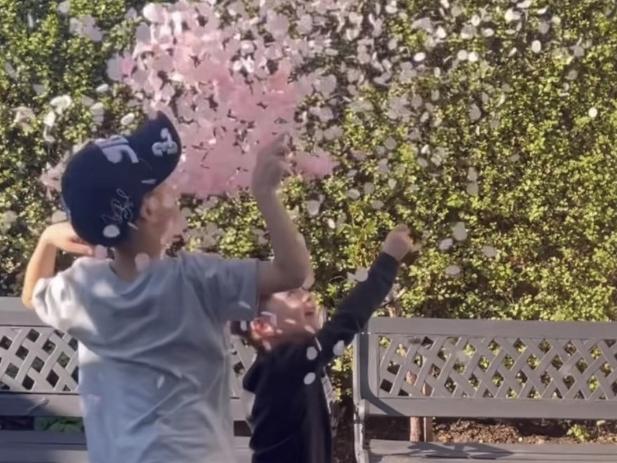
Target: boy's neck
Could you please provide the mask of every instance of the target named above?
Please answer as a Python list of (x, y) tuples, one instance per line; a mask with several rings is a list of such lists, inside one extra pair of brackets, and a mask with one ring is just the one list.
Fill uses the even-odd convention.
[(126, 248), (114, 249), (114, 257), (111, 265), (113, 270), (121, 280), (130, 281), (135, 279), (143, 269), (153, 262), (160, 259), (163, 251), (161, 247), (143, 246), (127, 246)]

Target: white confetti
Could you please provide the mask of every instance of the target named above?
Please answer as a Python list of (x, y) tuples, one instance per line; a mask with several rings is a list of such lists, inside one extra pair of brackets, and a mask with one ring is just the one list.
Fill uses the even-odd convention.
[(467, 184), (466, 190), (469, 195), (476, 196), (479, 194), (479, 184), (476, 182), (471, 182)]
[(165, 379), (164, 375), (160, 375), (157, 380), (156, 387), (157, 385), (157, 389), (161, 389), (164, 384), (165, 380)]
[(521, 18), (521, 13), (511, 8), (506, 11), (506, 12), (504, 16), (505, 21), (508, 23), (520, 20)]
[(56, 116), (55, 112), (51, 111), (46, 114), (46, 115), (44, 119), (44, 125), (50, 128), (54, 126), (56, 121)]
[(455, 240), (459, 241), (463, 241), (467, 239), (468, 235), (468, 233), (464, 222), (457, 222), (452, 229), (453, 231), (453, 236)]
[(240, 324), (240, 330), (243, 332), (247, 332), (248, 330), (248, 323), (245, 321), (241, 321)]
[(447, 276), (453, 277), (457, 276), (461, 274), (462, 270), (458, 265), (451, 265), (447, 267), (446, 266), (445, 272)]
[(497, 257), (498, 253), (497, 249), (492, 246), (484, 245), (486, 246), (482, 246), (482, 252), (484, 256), (489, 258), (493, 258)]
[(318, 215), (320, 211), (320, 207), (321, 205), (319, 201), (315, 200), (310, 200), (306, 202), (306, 208), (309, 215), (309, 216), (314, 217)]
[(482, 114), (480, 109), (475, 103), (470, 106), (469, 111), (469, 116), (472, 122), (476, 122), (477, 121), (481, 118)]
[(354, 274), (352, 276), (352, 280), (358, 282), (363, 282), (367, 280), (369, 275), (368, 269), (364, 268), (358, 268)]
[(120, 123), (122, 126), (126, 126), (129, 125), (135, 121), (136, 117), (134, 113), (129, 113), (122, 117)]
[(315, 373), (311, 372), (309, 372), (304, 378), (304, 383), (305, 385), (309, 385), (313, 383), (316, 379), (316, 377)]
[(538, 31), (543, 35), (548, 33), (550, 29), (550, 23), (544, 21), (540, 23), (538, 27)]
[(57, 111), (61, 113), (70, 107), (72, 103), (72, 98), (68, 95), (62, 95), (54, 98), (50, 101), (50, 105)]
[(9, 62), (5, 62), (4, 67), (5, 71), (8, 75), (10, 78), (15, 79), (18, 77), (18, 73), (13, 66)]
[(340, 340), (334, 345), (333, 349), (333, 353), (335, 356), (339, 356), (343, 355), (344, 352), (346, 347), (344, 341)]
[(101, 84), (95, 89), (96, 93), (102, 94), (107, 92), (110, 88), (108, 84)]
[(579, 58), (584, 56), (585, 52), (585, 50), (582, 46), (578, 45), (577, 45), (573, 47), (573, 52), (575, 57)]
[(17, 214), (13, 211), (7, 211), (3, 213), (2, 221), (5, 223), (9, 225), (13, 224), (17, 219)]
[(413, 60), (416, 62), (423, 62), (426, 58), (426, 53), (422, 52), (419, 52), (414, 55)]
[(590, 118), (594, 119), (597, 117), (598, 113), (598, 112), (597, 108), (593, 107), (589, 109), (588, 114)]
[(450, 249), (454, 244), (454, 242), (452, 238), (447, 238), (439, 242), (441, 243), (438, 245), (439, 250), (444, 251), (446, 251)]
[(349, 190), (347, 194), (350, 199), (355, 200), (359, 199), (361, 195), (361, 194), (357, 189), (353, 189), (353, 188)]
[(64, 1), (58, 5), (57, 11), (62, 14), (65, 15), (66, 15), (69, 13), (70, 9), (70, 0), (66, 0)]
[(115, 225), (108, 225), (104, 228), (103, 232), (103, 236), (109, 239), (117, 238), (120, 234), (120, 229)]
[(534, 40), (531, 45), (531, 48), (532, 52), (536, 53), (540, 53), (542, 49), (542, 45), (540, 41), (538, 40)]

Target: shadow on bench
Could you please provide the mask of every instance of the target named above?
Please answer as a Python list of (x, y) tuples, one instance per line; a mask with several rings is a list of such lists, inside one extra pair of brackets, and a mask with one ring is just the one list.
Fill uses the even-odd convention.
[[(17, 298), (0, 298), (0, 417), (31, 417), (82, 418), (82, 413), (77, 392), (77, 342), (69, 336), (44, 325), (33, 312), (23, 307)], [(82, 432), (61, 432), (28, 430), (5, 430), (0, 428), (0, 463), (88, 463), (85, 436)], [(242, 376), (252, 361), (253, 350), (234, 338), (233, 343), (234, 350), (232, 364), (236, 374), (232, 376), (231, 387), (232, 415), (237, 428), (247, 430), (245, 408), (240, 399)], [(248, 432), (240, 432), (235, 436), (236, 452), (240, 463), (250, 463), (250, 456)]]
[(383, 318), (375, 318), (370, 321), (365, 333), (356, 338), (354, 353), (355, 452), (359, 462), (442, 462), (446, 463), (491, 461), (576, 462), (617, 462), (617, 446), (597, 444), (566, 445), (560, 444), (524, 445), (415, 443), (391, 440), (367, 440), (365, 436), (365, 420), (370, 416), (482, 418), (613, 419), (617, 416), (617, 325), (613, 323), (565, 322), (540, 322)]

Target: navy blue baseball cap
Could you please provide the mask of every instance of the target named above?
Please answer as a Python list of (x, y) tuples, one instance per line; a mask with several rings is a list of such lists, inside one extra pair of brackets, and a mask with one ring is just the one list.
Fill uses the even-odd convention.
[(135, 228), (144, 196), (166, 180), (175, 169), (181, 156), (181, 140), (172, 122), (160, 111), (129, 136), (117, 136), (89, 143), (69, 160), (61, 180), (61, 198), (70, 222), (79, 237), (90, 244), (112, 247), (125, 240), (131, 228)]

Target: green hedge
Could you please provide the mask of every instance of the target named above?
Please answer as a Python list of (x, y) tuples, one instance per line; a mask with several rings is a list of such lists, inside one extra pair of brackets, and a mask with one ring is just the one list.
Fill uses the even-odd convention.
[[(451, 317), (500, 317), (524, 319), (614, 319), (617, 275), (617, 187), (617, 157), (613, 151), (617, 141), (617, 26), (613, 2), (592, 0), (553, 0), (542, 3), (549, 10), (541, 15), (533, 8), (521, 23), (521, 30), (511, 35), (503, 13), (512, 3), (508, 1), (459, 1), (461, 15), (443, 20), (439, 2), (399, 1), (399, 14), (388, 15), (384, 34), (375, 41), (379, 60), (388, 58), (397, 66), (422, 50), (428, 33), (411, 25), (413, 19), (428, 17), (448, 30), (449, 38), (427, 53), (426, 63), (435, 68), (462, 49), (476, 52), (487, 61), (461, 63), (438, 77), (433, 73), (423, 74), (409, 84), (396, 77), (391, 85), (364, 85), (359, 95), (374, 106), (367, 114), (359, 114), (345, 106), (339, 107), (344, 136), (331, 147), (341, 164), (334, 177), (308, 185), (293, 181), (287, 189), (287, 199), (312, 250), (318, 279), (317, 288), (328, 308), (350, 287), (346, 274), (369, 265), (385, 233), (397, 222), (410, 223), (423, 237), (423, 253), (416, 265), (405, 270), (400, 282), (400, 296), (389, 312), (393, 314)], [(131, 23), (123, 20), (128, 7), (140, 8), (143, 2), (118, 0), (72, 1), (72, 14), (91, 14), (108, 33), (102, 46), (68, 33), (68, 18), (56, 12), (57, 2), (0, 0), (0, 58), (18, 70), (20, 76), (13, 80), (0, 65), (0, 214), (14, 210), (18, 218), (0, 235), (0, 294), (17, 295), (28, 256), (54, 208), (37, 179), (48, 162), (55, 163), (68, 149), (96, 133), (117, 129), (129, 98), (115, 93), (100, 97), (108, 111), (105, 126), (97, 129), (83, 104), (75, 103), (54, 133), (61, 142), (48, 147), (42, 140), (42, 121), (51, 97), (61, 94), (98, 98), (94, 89), (105, 81), (105, 60), (130, 40)], [(188, 246), (199, 247), (201, 230), (214, 223), (220, 231), (208, 246), (229, 255), (268, 255), (254, 230), (264, 228), (253, 203), (242, 197), (204, 206), (186, 203), (200, 212), (191, 218), (194, 234)], [(357, 66), (356, 47), (333, 35), (340, 56), (319, 63), (339, 75), (339, 81), (345, 86), (346, 68)], [(428, 119), (421, 118), (424, 109), (413, 111), (407, 122), (388, 118), (389, 101), (398, 96), (409, 102), (416, 96), (433, 103)], [(494, 37), (461, 38), (460, 29), (482, 10), (493, 17), (482, 27), (495, 29)], [(13, 107), (28, 105), (40, 116), (32, 133), (12, 127)], [(446, 251), (438, 249), (457, 222), (464, 222), (469, 236)], [(305, 202), (323, 198), (318, 217), (308, 215)], [(42, 82), (46, 91), (37, 97), (31, 83)], [(376, 2), (358, 2), (358, 9), (373, 10)], [(480, 109), (480, 120), (469, 118), (472, 104)], [(534, 52), (530, 45), (536, 38), (542, 41), (541, 53)], [(446, 270), (456, 264), (463, 272), (449, 277)], [(542, 21), (552, 24), (546, 35), (538, 31)], [(477, 174), (478, 193), (467, 191)], [(35, 20), (34, 29), (28, 29), (28, 11)], [(574, 47), (585, 47), (583, 56), (574, 56)], [(399, 40), (392, 50), (386, 45), (393, 37)], [(510, 48), (518, 47), (518, 53), (508, 58)]]

